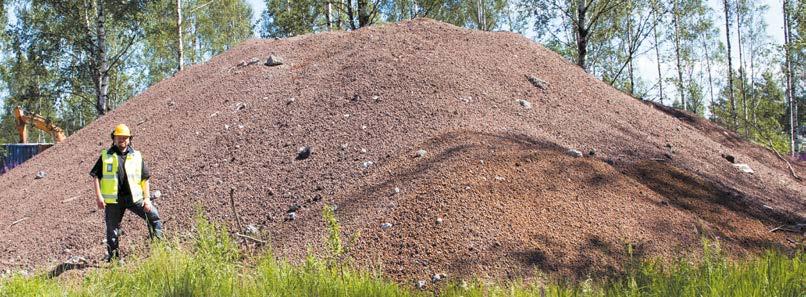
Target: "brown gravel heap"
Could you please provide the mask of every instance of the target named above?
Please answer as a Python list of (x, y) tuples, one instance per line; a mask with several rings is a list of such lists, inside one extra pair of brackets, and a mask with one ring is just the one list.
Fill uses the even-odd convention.
[[(719, 239), (724, 249), (737, 256), (771, 247), (791, 248), (803, 235), (767, 230), (782, 224), (802, 223), (806, 214), (806, 183), (791, 178), (785, 163), (766, 150), (689, 115), (645, 104), (600, 82), (552, 52), (517, 34), (472, 31), (425, 19), (346, 32), (323, 33), (280, 40), (251, 40), (154, 86), (52, 148), (0, 178), (0, 269), (47, 268), (76, 255), (98, 262), (104, 255), (102, 212), (94, 210), (92, 180), (86, 175), (102, 149), (110, 145), (109, 133), (115, 124), (123, 122), (133, 127), (135, 147), (142, 151), (153, 173), (152, 188), (163, 194), (158, 203), (168, 232), (181, 235), (190, 232), (196, 207), (201, 205), (209, 217), (240, 232), (228, 202), (233, 187), (235, 206), (244, 226), (258, 227), (261, 238), (269, 238), (276, 254), (296, 260), (305, 255), (308, 245), (322, 253), (326, 231), (320, 215), (323, 205), (335, 205), (346, 236), (361, 232), (351, 254), (364, 267), (381, 267), (387, 275), (399, 280), (429, 279), (438, 272), (453, 277), (529, 277), (541, 274), (575, 276), (617, 272), (625, 261), (626, 244), (635, 246), (634, 255), (669, 259), (698, 253), (702, 237)], [(144, 246), (145, 226), (131, 213), (124, 222), (123, 253)], [(729, 154), (752, 167), (754, 174), (741, 173), (721, 155)], [(272, 54), (283, 60), (283, 65), (267, 67), (263, 62)], [(312, 154), (297, 161), (299, 149), (309, 145)], [(45, 179), (33, 179), (40, 169), (48, 174)], [(296, 208), (296, 220), (287, 220), (291, 208)], [(801, 176), (806, 174), (802, 165), (794, 165)], [(577, 149), (583, 156), (572, 156), (568, 149)]]

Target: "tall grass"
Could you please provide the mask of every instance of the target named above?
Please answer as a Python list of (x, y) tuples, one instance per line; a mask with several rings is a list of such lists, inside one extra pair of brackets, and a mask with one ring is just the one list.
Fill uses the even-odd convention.
[[(0, 296), (257, 296), (430, 296), (437, 292), (442, 296), (774, 296), (805, 296), (806, 282), (805, 256), (802, 251), (790, 256), (772, 250), (756, 258), (740, 262), (730, 262), (717, 246), (706, 242), (703, 260), (695, 264), (682, 260), (673, 265), (664, 265), (657, 261), (635, 261), (626, 264), (626, 275), (621, 279), (599, 282), (592, 280), (571, 284), (551, 283), (547, 285), (529, 284), (518, 282), (505, 284), (461, 283), (457, 282), (424, 291), (414, 289), (412, 284), (401, 285), (382, 278), (376, 273), (355, 270), (331, 258), (326, 260), (310, 257), (300, 265), (293, 265), (278, 259), (269, 251), (250, 265), (245, 265), (237, 246), (224, 227), (216, 226), (203, 219), (198, 219), (196, 237), (192, 245), (181, 245), (173, 241), (154, 244), (148, 257), (133, 260), (129, 264), (94, 270), (77, 283), (46, 279), (44, 275), (31, 277), (16, 276), (0, 280)], [(332, 254), (340, 256), (345, 252), (344, 247), (335, 247), (339, 242), (337, 232), (330, 235)], [(327, 220), (331, 229), (339, 224), (334, 220)]]

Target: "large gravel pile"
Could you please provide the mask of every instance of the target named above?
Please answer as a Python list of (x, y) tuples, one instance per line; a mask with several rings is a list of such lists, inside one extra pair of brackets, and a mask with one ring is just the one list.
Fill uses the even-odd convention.
[[(280, 40), (252, 40), (162, 82), (38, 156), (0, 178), (0, 271), (50, 267), (76, 255), (98, 262), (104, 255), (102, 212), (94, 210), (92, 179), (87, 174), (102, 149), (110, 145), (109, 134), (116, 123), (127, 123), (135, 134), (133, 145), (143, 152), (152, 172), (152, 188), (161, 192), (158, 202), (168, 232), (179, 236), (190, 232), (198, 206), (213, 220), (227, 224), (233, 231), (270, 240), (277, 255), (300, 260), (310, 246), (322, 253), (326, 229), (321, 219), (323, 205), (334, 205), (347, 239), (360, 231), (351, 254), (364, 267), (378, 267), (397, 280), (422, 280), (426, 286), (434, 280), (473, 276), (501, 278), (534, 276), (541, 271), (554, 275), (579, 276), (621, 269), (629, 243), (638, 257), (676, 258), (701, 251), (701, 237), (716, 238), (734, 256), (771, 247), (792, 247), (803, 239), (801, 234), (767, 231), (780, 225), (802, 223), (806, 214), (806, 184), (791, 177), (785, 163), (770, 152), (683, 113), (662, 110), (622, 94), (530, 40), (515, 34), (472, 31), (425, 19), (346, 32), (324, 33)], [(123, 253), (143, 247), (146, 229), (131, 213), (124, 222)], [(722, 155), (748, 165), (755, 173), (743, 173)], [(242, 225), (238, 225), (229, 202), (231, 191)], [(794, 164), (799, 175), (806, 175), (804, 167)], [(47, 177), (34, 179), (39, 170)]]

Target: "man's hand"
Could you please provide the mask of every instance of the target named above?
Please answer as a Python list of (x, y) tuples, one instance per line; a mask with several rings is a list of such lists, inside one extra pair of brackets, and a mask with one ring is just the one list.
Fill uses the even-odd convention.
[(102, 210), (105, 208), (105, 204), (100, 188), (100, 182), (98, 178), (93, 178), (92, 177), (95, 190), (96, 198), (96, 204), (98, 208), (98, 209)]
[(145, 202), (144, 200), (143, 207), (144, 211), (147, 213), (151, 212), (152, 206), (151, 202), (150, 200), (146, 200)]

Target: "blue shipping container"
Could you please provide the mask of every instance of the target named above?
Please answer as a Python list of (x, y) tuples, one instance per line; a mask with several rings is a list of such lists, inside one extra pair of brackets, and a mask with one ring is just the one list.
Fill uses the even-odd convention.
[(0, 175), (23, 163), (37, 154), (52, 146), (52, 144), (42, 143), (34, 143), (32, 144), (8, 144), (2, 145), (3, 149), (3, 154), (2, 163), (0, 167)]

